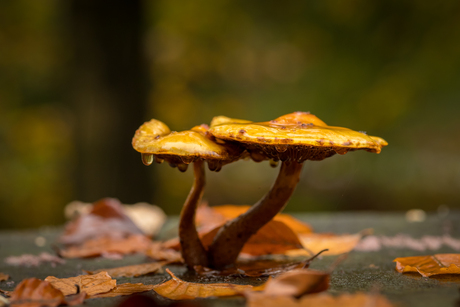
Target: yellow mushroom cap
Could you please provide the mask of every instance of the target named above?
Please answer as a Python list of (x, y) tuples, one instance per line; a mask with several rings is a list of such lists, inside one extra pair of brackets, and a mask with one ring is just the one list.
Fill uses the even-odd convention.
[(153, 162), (152, 156), (156, 156), (157, 162), (161, 162), (165, 160), (174, 166), (178, 166), (180, 170), (185, 169), (187, 165), (198, 159), (208, 160), (210, 170), (219, 170), (223, 163), (228, 163), (239, 159), (242, 149), (221, 145), (213, 141), (213, 137), (207, 133), (208, 127), (207, 125), (196, 126), (189, 130), (178, 132), (175, 131), (166, 133), (165, 125), (159, 121), (155, 120), (151, 120), (140, 127), (136, 132), (131, 144), (135, 150), (143, 154), (143, 162), (148, 165)]
[[(268, 122), (261, 122), (239, 123), (235, 121), (229, 121), (223, 124), (212, 126), (209, 132), (218, 139), (240, 142), (245, 144), (252, 156), (256, 153), (262, 154), (271, 159), (282, 160), (294, 159), (300, 162), (307, 160), (321, 160), (337, 153), (344, 154), (349, 151), (361, 149), (376, 153), (380, 153), (382, 147), (388, 144), (380, 137), (371, 137), (363, 133), (340, 127), (329, 126), (314, 115), (304, 112), (294, 112)], [(260, 157), (254, 160), (260, 160)]]

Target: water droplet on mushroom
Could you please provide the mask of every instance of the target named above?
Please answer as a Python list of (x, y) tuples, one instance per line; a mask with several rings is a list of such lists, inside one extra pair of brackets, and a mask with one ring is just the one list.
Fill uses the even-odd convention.
[(288, 148), (288, 146), (280, 145), (276, 145), (275, 148), (278, 152), (285, 152)]
[(169, 165), (174, 168), (178, 166), (174, 163), (170, 162), (169, 162)]
[(180, 157), (183, 163), (186, 164), (190, 164), (192, 161), (193, 163), (194, 157), (188, 156), (182, 156)]
[(269, 163), (271, 167), (275, 168), (276, 167), (278, 166), (279, 161), (276, 161), (272, 159), (270, 159)]
[(155, 157), (155, 162), (159, 164), (163, 163), (164, 161), (164, 159), (157, 157)]
[(211, 171), (217, 171), (215, 170), (219, 167), (218, 163), (219, 164), (217, 160), (207, 160), (208, 165), (208, 169)]
[(180, 163), (182, 164), (178, 164), (177, 167), (178, 168), (180, 172), (185, 172), (187, 170), (188, 166), (188, 164)]
[(265, 157), (262, 153), (256, 151), (252, 151), (251, 150), (250, 155), (253, 161), (258, 162), (264, 161)]
[(152, 154), (148, 154), (142, 153), (141, 156), (143, 164), (148, 166), (152, 164), (153, 162), (153, 156)]
[(336, 147), (338, 148), (334, 148), (334, 150), (337, 154), (342, 155), (344, 155), (350, 150), (347, 148)]

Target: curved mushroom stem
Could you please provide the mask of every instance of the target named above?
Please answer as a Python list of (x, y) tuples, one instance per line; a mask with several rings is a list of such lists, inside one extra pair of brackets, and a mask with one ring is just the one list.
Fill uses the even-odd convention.
[(185, 263), (189, 269), (193, 269), (194, 265), (208, 266), (207, 253), (198, 235), (195, 224), (195, 217), (198, 204), (202, 197), (205, 184), (205, 177), (204, 160), (196, 160), (194, 163), (194, 183), (181, 211), (179, 226), (179, 236), (182, 253)]
[(240, 252), (247, 240), (274, 217), (278, 213), (282, 210), (294, 191), (299, 179), (302, 168), (302, 163), (298, 163), (294, 161), (286, 161), (282, 163), (277, 179), (269, 192), (246, 212), (238, 217), (228, 222), (220, 229), (209, 248), (208, 253), (209, 260), (211, 267), (221, 269), (231, 265), (235, 262)]

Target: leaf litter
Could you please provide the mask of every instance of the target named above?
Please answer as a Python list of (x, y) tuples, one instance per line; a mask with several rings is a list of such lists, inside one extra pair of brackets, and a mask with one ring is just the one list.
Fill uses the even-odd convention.
[(396, 270), (401, 273), (414, 272), (418, 272), (424, 277), (430, 277), (435, 275), (448, 274), (460, 274), (460, 254), (437, 254), (433, 255), (425, 256), (403, 257), (397, 258), (393, 260), (396, 264)]
[(92, 275), (97, 274), (101, 272), (105, 272), (112, 277), (116, 278), (119, 277), (135, 277), (155, 273), (162, 273), (162, 267), (168, 262), (152, 262), (150, 263), (146, 263), (135, 265), (126, 266), (108, 269), (100, 269), (93, 271), (84, 270), (85, 272)]

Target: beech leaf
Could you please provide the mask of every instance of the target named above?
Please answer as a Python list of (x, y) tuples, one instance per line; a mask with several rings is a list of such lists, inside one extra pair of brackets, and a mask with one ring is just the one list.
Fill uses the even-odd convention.
[(0, 272), (0, 281), (4, 281), (8, 280), (10, 276), (6, 274)]
[(155, 286), (153, 285), (145, 285), (141, 283), (132, 284), (130, 283), (126, 283), (118, 285), (116, 287), (111, 290), (107, 292), (94, 295), (89, 298), (98, 298), (113, 297), (133, 294), (152, 290)]
[(107, 272), (110, 276), (115, 278), (118, 277), (135, 277), (149, 274), (157, 272), (162, 271), (162, 267), (167, 263), (165, 262), (153, 262), (151, 263), (147, 263), (135, 265), (120, 267), (108, 269), (101, 269), (94, 271), (85, 271), (86, 273), (91, 274), (96, 274), (102, 272)]
[(178, 278), (168, 269), (166, 269), (167, 273), (171, 276), (171, 279), (159, 285), (154, 286), (153, 290), (162, 296), (174, 300), (180, 300), (211, 297), (222, 297), (242, 295), (242, 292), (247, 291), (263, 290), (263, 287), (255, 287), (251, 285), (241, 285), (225, 283), (218, 283), (206, 284), (187, 282)]
[(19, 307), (17, 306), (24, 307), (57, 306), (66, 303), (64, 295), (61, 291), (52, 286), (49, 282), (43, 281), (36, 278), (30, 278), (22, 281), (15, 289), (11, 294), (10, 301), (12, 306)]
[[(178, 251), (168, 247), (165, 243), (161, 242), (152, 242), (148, 249), (145, 252), (146, 255), (151, 258), (158, 261), (166, 261), (169, 263), (183, 263), (183, 259), (181, 253)], [(178, 239), (176, 243), (178, 249), (180, 247)]]
[(460, 254), (434, 254), (436, 255), (426, 256), (402, 257), (394, 259), (394, 262), (396, 262), (396, 270), (401, 273), (412, 272), (416, 272), (420, 273), (423, 277), (429, 277), (434, 275), (447, 274), (460, 274)]
[(60, 290), (64, 295), (68, 295), (75, 294), (81, 292), (86, 292), (88, 296), (92, 296), (101, 293), (107, 292), (116, 287), (116, 280), (111, 277), (107, 272), (101, 272), (94, 275), (82, 275), (74, 277), (60, 279), (53, 276), (49, 276), (44, 280), (49, 282), (56, 288)]
[(130, 235), (125, 238), (121, 238), (103, 237), (86, 241), (82, 244), (77, 246), (72, 246), (59, 251), (60, 255), (66, 258), (81, 258), (101, 256), (112, 253), (124, 255), (139, 252), (143, 252), (148, 249), (151, 243), (151, 240), (145, 236), (137, 234), (138, 235)]
[(329, 288), (330, 276), (329, 272), (306, 269), (297, 269), (283, 273), (275, 278), (268, 281), (263, 292), (272, 295), (286, 295), (295, 297), (299, 297), (305, 294), (316, 293), (324, 291)]
[(362, 237), (362, 233), (352, 234), (345, 234), (339, 235), (327, 233), (312, 233), (308, 234), (302, 234), (298, 236), (302, 244), (305, 249), (287, 251), (286, 254), (290, 256), (297, 256), (315, 254), (323, 250), (328, 249), (322, 255), (337, 255), (350, 252), (358, 244)]
[(250, 292), (252, 293), (245, 293), (247, 300), (246, 307), (308, 307), (312, 306), (331, 307), (366, 307), (370, 306), (375, 307), (392, 307), (393, 305), (384, 296), (376, 294), (354, 293), (356, 294), (342, 294), (338, 296), (333, 296), (329, 294), (325, 293), (306, 295), (299, 299), (286, 295), (271, 296), (264, 293)]

